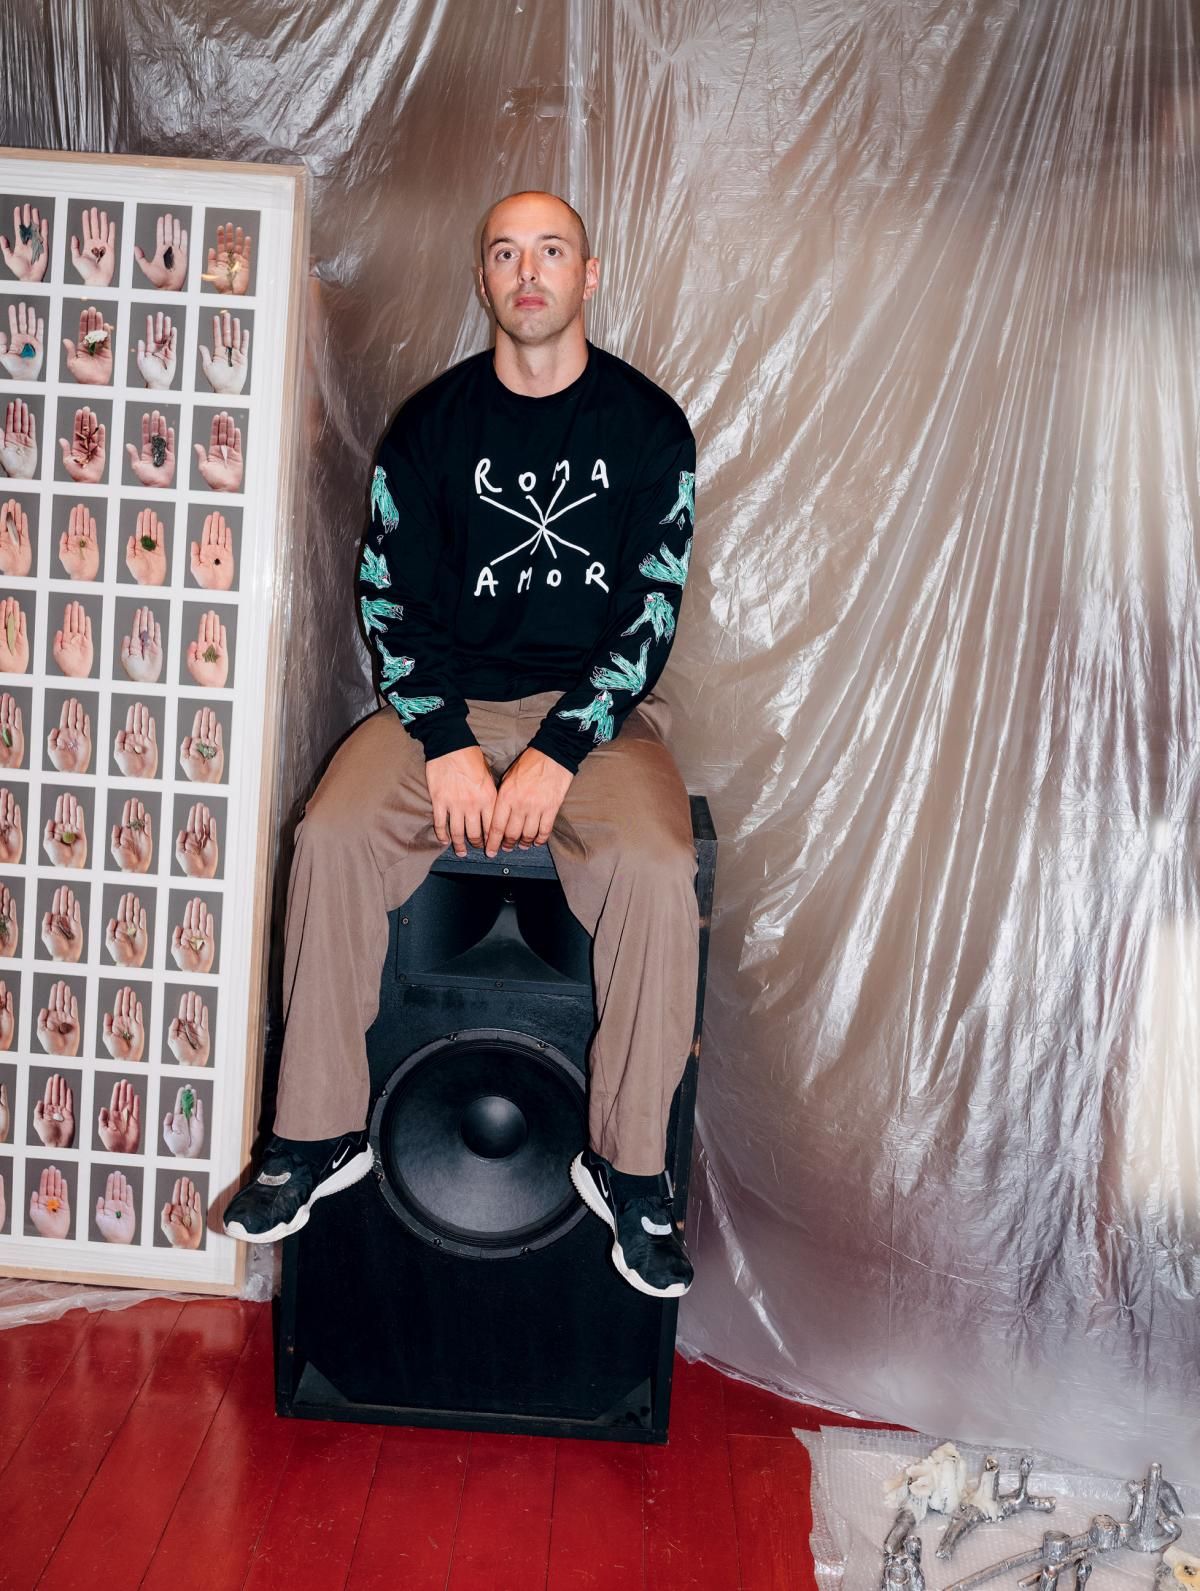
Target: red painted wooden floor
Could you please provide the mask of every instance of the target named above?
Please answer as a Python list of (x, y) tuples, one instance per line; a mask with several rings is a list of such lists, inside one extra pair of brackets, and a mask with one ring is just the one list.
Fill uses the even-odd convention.
[(670, 1443), (660, 1447), (280, 1420), (274, 1416), (269, 1308), (226, 1301), (152, 1302), (109, 1314), (72, 1313), (52, 1323), (0, 1332), (0, 1587), (17, 1591), (135, 1591), (522, 1591), (647, 1588), (653, 1591), (806, 1591), (815, 1586), (809, 1552), (809, 1459), (790, 1428), (832, 1422), (832, 1417), (677, 1359)]

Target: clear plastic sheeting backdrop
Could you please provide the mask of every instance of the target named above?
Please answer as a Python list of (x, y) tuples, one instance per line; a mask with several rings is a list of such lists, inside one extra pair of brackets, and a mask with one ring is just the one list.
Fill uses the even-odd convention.
[(971, 1439), (1025, 1442), (1130, 1476), (1156, 1454), (1179, 1481), (1197, 1481), (1200, 918), (1196, 841), (1200, 661), (1196, 540), (1200, 81), (1197, 6), (1177, 0), (493, 0), (215, 5), (49, 3), (4, 17), (3, 136), (8, 143), (308, 162), (315, 182), (308, 383), (297, 418), (311, 457), (301, 542), (292, 580), (280, 878), (295, 818), (337, 738), (373, 704), (350, 588), (374, 440), (404, 395), (488, 338), (471, 279), (473, 230), (493, 196), (529, 184), (565, 191), (585, 213), (604, 269), (590, 334), (655, 377), (685, 404), (702, 445), (694, 569), (666, 686), (677, 710), (674, 744), (690, 785), (711, 799), (722, 843), (700, 1100), (695, 1287), (681, 1318), (687, 1348), (785, 1391)]

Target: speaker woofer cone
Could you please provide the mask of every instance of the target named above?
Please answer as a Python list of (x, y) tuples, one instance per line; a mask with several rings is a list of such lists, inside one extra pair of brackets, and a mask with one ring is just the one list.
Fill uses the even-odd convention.
[(459, 1125), (464, 1144), (475, 1154), (487, 1159), (501, 1159), (517, 1152), (528, 1136), (528, 1124), (519, 1106), (507, 1098), (495, 1095), (481, 1095), (467, 1106), (463, 1112)]
[(369, 1136), (382, 1170), (382, 1193), (404, 1225), (435, 1248), (476, 1257), (505, 1258), (555, 1242), (586, 1213), (569, 1182), (569, 1162), (586, 1141), (585, 1078), (559, 1050), (515, 1031), (477, 1028), (434, 1041), (406, 1058), (386, 1081), (372, 1112)]

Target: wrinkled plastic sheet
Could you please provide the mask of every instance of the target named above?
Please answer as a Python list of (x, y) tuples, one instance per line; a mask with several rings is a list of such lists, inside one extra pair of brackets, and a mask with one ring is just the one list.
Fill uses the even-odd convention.
[(77, 1308), (91, 1312), (123, 1309), (153, 1298), (182, 1299), (189, 1295), (160, 1291), (65, 1282), (61, 1283), (31, 1280), (9, 1279), (0, 1281), (0, 1329), (45, 1323)]
[[(882, 1547), (896, 1514), (883, 1500), (884, 1488), (903, 1467), (923, 1458), (945, 1439), (915, 1433), (822, 1427), (816, 1432), (796, 1429), (795, 1434), (809, 1452), (812, 1466), (811, 1498), (813, 1525), (810, 1541), (820, 1591), (874, 1591), (881, 1581)], [(1018, 1463), (1026, 1452), (1035, 1460), (1028, 1490), (1057, 1498), (1053, 1514), (1021, 1512), (1004, 1521), (979, 1526), (964, 1537), (946, 1562), (934, 1556), (948, 1519), (930, 1510), (915, 1532), (922, 1542), (922, 1567), (930, 1591), (939, 1589), (1039, 1544), (1047, 1528), (1076, 1534), (1086, 1529), (1094, 1515), (1104, 1512), (1119, 1520), (1128, 1518), (1130, 1497), (1126, 1482), (1138, 1477), (1109, 1476), (1030, 1449), (991, 1449), (1001, 1466), (1001, 1489), (1014, 1485)], [(1098, 1591), (1149, 1591), (1160, 1556), (1121, 1550), (1097, 1556), (1089, 1586)], [(1200, 1488), (1177, 1487), (1186, 1513), (1178, 1546), (1190, 1552), (1200, 1552)], [(980, 1472), (986, 1449), (957, 1443), (972, 1483)], [(996, 1591), (1007, 1591), (1027, 1569), (996, 1578)]]
[[(0, 1277), (0, 1330), (47, 1322), (77, 1308), (91, 1311), (123, 1309), (151, 1298), (188, 1299), (194, 1294), (71, 1282), (56, 1282)], [(239, 1297), (251, 1302), (268, 1302), (278, 1289), (279, 1251), (273, 1247), (259, 1247), (252, 1250)]]
[(338, 739), (373, 703), (350, 594), (370, 455), (401, 398), (489, 337), (471, 279), (475, 227), (495, 196), (528, 185), (561, 190), (583, 211), (603, 267), (588, 331), (680, 398), (699, 437), (698, 531), (679, 633), (662, 687), (674, 706), (674, 747), (690, 787), (709, 796), (721, 842), (699, 1103), (693, 1245), (700, 1276), (680, 1315), (685, 1350), (806, 1400), (983, 1441), (1025, 1441), (1125, 1475), (1156, 1453), (1178, 1481), (1200, 1478), (1200, 846), (1200, 607), (1197, 596), (1200, 53), (1195, 0), (324, 0), (305, 6), (50, 0), (6, 12), (0, 136), (18, 145), (308, 162), (314, 202), (307, 369), (296, 415), (308, 455), (303, 552), (284, 579), (290, 617), (275, 911), (279, 921), (295, 820)]

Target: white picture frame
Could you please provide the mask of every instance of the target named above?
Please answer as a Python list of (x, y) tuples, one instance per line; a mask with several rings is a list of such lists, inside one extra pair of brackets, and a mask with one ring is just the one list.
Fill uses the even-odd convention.
[[(261, 1079), (282, 660), (282, 607), (290, 558), (303, 285), (308, 260), (305, 168), (0, 149), (0, 232), (14, 245), (13, 203), (36, 204), (48, 223), (46, 275), (32, 282), (0, 262), (0, 333), (9, 334), (9, 306), (35, 305), (44, 317), (43, 360), (37, 378), (0, 368), (0, 422), (11, 400), (24, 400), (37, 416), (37, 464), (31, 478), (0, 478), (0, 505), (15, 497), (31, 519), (32, 565), (27, 577), (0, 573), (0, 599), (16, 598), (26, 622), (31, 654), (26, 673), (0, 673), (0, 688), (23, 703), (24, 759), (21, 768), (0, 767), (0, 783), (23, 809), (24, 846), (19, 863), (0, 862), (0, 881), (15, 892), (16, 954), (0, 957), (0, 974), (14, 998), (15, 1036), (0, 1056), (11, 1121), (0, 1155), (7, 1207), (0, 1231), (0, 1273), (14, 1276), (230, 1294), (241, 1288), (246, 1250), (222, 1233), (219, 1217), (248, 1160)], [(228, 310), (251, 335), (243, 391), (222, 395), (206, 379), (199, 348), (211, 348), (212, 314)], [(78, 342), (79, 311), (95, 306), (112, 327), (112, 385), (79, 385), (68, 367), (63, 338)], [(141, 413), (158, 408), (175, 430), (175, 473), (169, 486), (143, 484), (134, 476), (125, 439), (139, 439)], [(213, 512), (224, 515), (232, 534), (237, 583), (229, 591), (205, 589), (192, 578), (189, 548)], [(194, 443), (211, 446), (213, 416), (230, 414), (244, 434), (241, 491), (215, 490), (201, 474)], [(106, 422), (106, 463), (99, 483), (72, 480), (59, 445), (79, 407), (89, 407)], [(68, 694), (90, 710), (92, 753), (87, 773), (62, 772), (50, 765), (47, 737)], [(180, 763), (180, 745), (201, 706), (209, 706), (223, 726), (225, 767), (220, 783), (192, 782)], [(216, 956), (210, 973), (178, 967), (169, 943), (186, 901), (196, 896), (214, 909)], [(158, 767), (155, 779), (127, 777), (115, 764), (114, 739), (135, 701), (147, 706), (158, 728)], [(90, 818), (86, 867), (56, 867), (42, 846), (58, 794), (72, 794)], [(186, 275), (178, 290), (154, 285), (134, 258), (134, 243), (154, 257), (156, 218), (187, 217)], [(71, 235), (83, 243), (82, 212), (94, 206), (117, 222), (113, 281), (88, 285), (72, 258)], [(80, 1036), (75, 1056), (49, 1055), (38, 1038), (38, 1016), (58, 980), (78, 988)], [(40, 933), (50, 895), (59, 885), (72, 888), (81, 910), (82, 953), (78, 963), (52, 961)], [(105, 944), (119, 895), (133, 891), (146, 908), (151, 942), (141, 968), (120, 967)], [(142, 799), (153, 822), (153, 859), (145, 874), (120, 871), (109, 844), (127, 798)], [(145, 1042), (142, 1060), (115, 1061), (103, 1043), (103, 1017), (125, 985), (143, 999)], [(94, 581), (70, 579), (56, 550), (77, 498), (98, 522), (101, 564)], [(175, 838), (196, 803), (205, 803), (217, 824), (218, 873), (190, 879), (175, 858)], [(162, 586), (138, 585), (124, 559), (138, 514), (151, 507), (164, 525), (168, 568)], [(141, 632), (132, 614), (148, 604), (161, 625), (163, 665), (157, 682), (133, 681), (122, 672), (120, 635)], [(181, 1065), (169, 1047), (170, 1023), (188, 992), (203, 999), (210, 1013), (211, 1054), (205, 1066)], [(189, 674), (185, 648), (211, 610), (227, 624), (228, 684), (199, 685)], [(115, 1154), (101, 1140), (98, 1116), (118, 1081), (128, 1081), (140, 1100), (141, 1132), (137, 1153)], [(92, 620), (94, 662), (87, 678), (61, 674), (52, 645), (69, 601), (80, 601)], [(218, 291), (208, 252), (227, 219), (251, 233), (249, 292)], [(177, 336), (171, 387), (147, 387), (136, 357), (147, 314), (170, 313)], [(51, 1074), (74, 1083), (73, 1143), (47, 1148), (34, 1129), (34, 1109)], [(179, 1176), (202, 1192), (203, 1238), (197, 1249), (171, 1245), (159, 1221)], [(65, 1178), (71, 1194), (68, 1236), (43, 1236), (29, 1215), (31, 1194), (52, 1166)], [(174, 1154), (164, 1138), (164, 1119), (189, 1087), (191, 1121), (202, 1106), (206, 1136), (197, 1154)], [(122, 1174), (133, 1194), (102, 1223), (111, 1232), (131, 1207), (134, 1241), (108, 1241), (95, 1217), (111, 1171)], [(233, 250), (232, 273), (217, 260), (215, 278), (239, 288), (243, 257)]]

